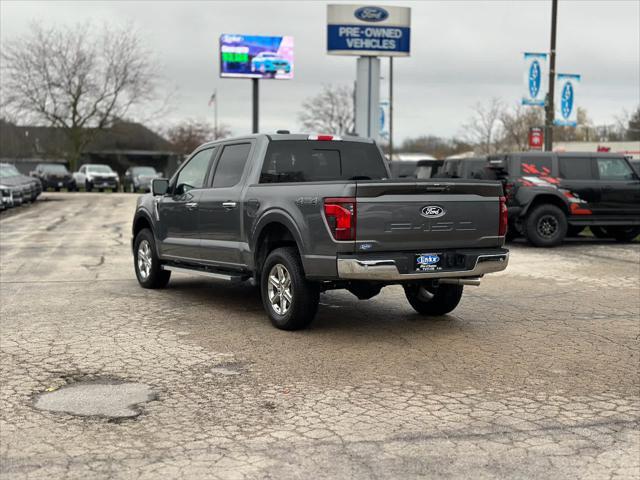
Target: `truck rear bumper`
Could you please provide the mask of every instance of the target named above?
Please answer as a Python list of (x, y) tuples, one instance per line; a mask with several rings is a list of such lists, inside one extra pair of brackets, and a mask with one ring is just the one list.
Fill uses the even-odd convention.
[(478, 277), (485, 274), (505, 270), (508, 264), (509, 252), (505, 249), (496, 249), (486, 250), (481, 251), (467, 250), (450, 251), (446, 252), (447, 257), (455, 258), (455, 266), (432, 272), (418, 272), (413, 269), (414, 253), (401, 253), (389, 254), (385, 257), (379, 254), (373, 255), (340, 255), (337, 260), (338, 277), (342, 279), (378, 281), (406, 281), (427, 279), (446, 278)]

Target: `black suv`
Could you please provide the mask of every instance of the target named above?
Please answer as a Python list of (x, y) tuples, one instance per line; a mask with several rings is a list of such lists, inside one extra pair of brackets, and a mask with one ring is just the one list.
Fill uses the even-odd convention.
[(39, 179), (44, 190), (52, 188), (56, 191), (60, 191), (61, 188), (65, 188), (71, 191), (76, 189), (76, 185), (71, 173), (69, 172), (64, 164), (54, 163), (41, 163), (36, 166), (35, 170), (31, 172), (31, 176)]
[(567, 235), (576, 235), (588, 225), (596, 236), (614, 238), (620, 241), (630, 241), (640, 233), (640, 176), (632, 167), (627, 158), (619, 154), (603, 153), (574, 153), (524, 152), (488, 157), (488, 168), (494, 171), (498, 179), (502, 180), (507, 200), (509, 220), (512, 231), (522, 234), (535, 246), (554, 246), (560, 244)]

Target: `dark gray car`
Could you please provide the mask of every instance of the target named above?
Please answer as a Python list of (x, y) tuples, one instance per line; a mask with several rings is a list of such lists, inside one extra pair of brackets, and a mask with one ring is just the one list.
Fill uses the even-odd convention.
[(260, 286), (264, 307), (275, 327), (286, 329), (304, 328), (313, 319), (317, 309), (320, 292), (344, 287), (362, 300), (375, 296), (384, 285), (401, 284), (410, 303), (419, 313), (429, 317), (446, 314), (458, 306), (464, 285), (477, 285), (484, 274), (506, 269), (509, 252), (503, 248), (507, 217), (500, 182), (457, 180), (392, 180), (378, 145), (368, 139), (288, 135), (257, 135), (209, 143), (199, 147), (170, 180), (154, 180), (152, 194), (140, 197), (133, 222), (133, 254), (137, 278), (144, 288), (166, 287), (172, 271), (195, 273), (227, 281), (251, 281)]

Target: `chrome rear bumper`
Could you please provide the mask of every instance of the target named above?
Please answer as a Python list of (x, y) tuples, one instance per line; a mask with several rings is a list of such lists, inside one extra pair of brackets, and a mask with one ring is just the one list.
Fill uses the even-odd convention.
[(342, 279), (385, 281), (419, 280), (424, 279), (451, 278), (478, 277), (488, 273), (492, 273), (504, 270), (508, 266), (509, 253), (503, 253), (492, 255), (479, 255), (476, 259), (474, 267), (469, 270), (450, 270), (434, 272), (402, 273), (398, 270), (395, 260), (386, 260), (382, 259), (368, 260), (349, 258), (338, 258), (337, 262), (338, 276)]

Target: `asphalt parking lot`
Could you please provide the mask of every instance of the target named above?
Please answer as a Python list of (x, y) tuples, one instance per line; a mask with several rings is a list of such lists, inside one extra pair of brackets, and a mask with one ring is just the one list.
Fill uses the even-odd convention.
[[(264, 314), (256, 291), (248, 286), (231, 286), (175, 273), (167, 290), (151, 291), (137, 287), (130, 252), (130, 222), (137, 196), (126, 194), (47, 194), (31, 208), (0, 217), (0, 380), (0, 474), (2, 478), (431, 478), (638, 478), (640, 474), (640, 245), (582, 239), (548, 251), (515, 243), (508, 271), (486, 278), (480, 288), (468, 287), (459, 308), (441, 321), (426, 321), (415, 315), (399, 288), (389, 288), (372, 300), (360, 301), (344, 291), (324, 294), (317, 319), (310, 330), (290, 333), (274, 329)], [(142, 383), (153, 392), (134, 418), (118, 419), (57, 413), (34, 408), (39, 394), (77, 383)]]

